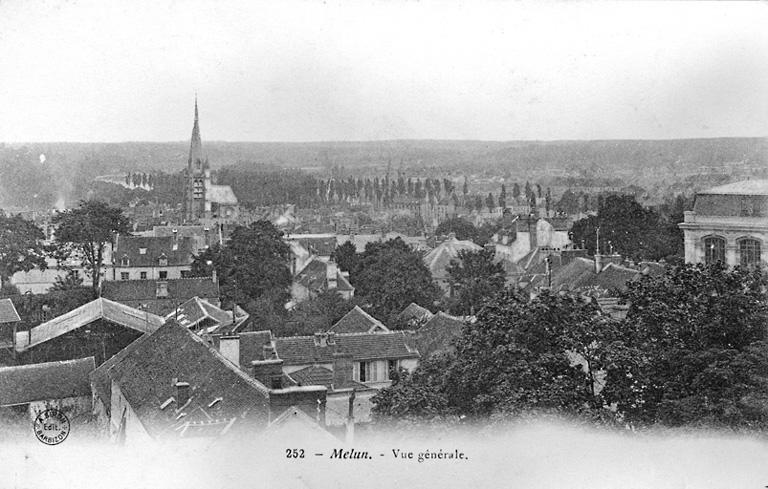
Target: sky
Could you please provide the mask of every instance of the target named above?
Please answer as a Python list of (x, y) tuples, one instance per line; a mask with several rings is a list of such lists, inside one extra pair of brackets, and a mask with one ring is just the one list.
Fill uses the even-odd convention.
[(599, 2), (558, 3), (367, 1), (226, 1), (46, 1), (0, 0), (0, 142), (72, 141), (83, 142), (144, 141), (180, 141), (190, 138), (195, 92), (199, 99), (202, 140), (245, 141), (326, 141), (408, 139), (543, 140), (572, 139), (648, 139), (768, 136), (768, 3), (694, 2), (603, 3)]

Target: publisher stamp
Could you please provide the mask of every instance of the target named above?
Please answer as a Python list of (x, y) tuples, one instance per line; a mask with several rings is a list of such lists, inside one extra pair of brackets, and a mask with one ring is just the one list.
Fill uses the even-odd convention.
[(68, 436), (71, 428), (69, 419), (61, 410), (51, 408), (39, 413), (34, 420), (33, 427), (34, 433), (38, 440), (47, 445), (56, 445), (62, 443)]

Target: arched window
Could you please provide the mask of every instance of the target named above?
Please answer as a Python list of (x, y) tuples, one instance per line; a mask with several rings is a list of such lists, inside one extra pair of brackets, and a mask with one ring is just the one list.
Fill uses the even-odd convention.
[(714, 264), (719, 262), (726, 263), (725, 256), (725, 249), (726, 241), (724, 238), (716, 236), (704, 237), (705, 264)]
[(759, 240), (752, 238), (745, 238), (738, 241), (739, 256), (739, 264), (744, 267), (752, 267), (760, 264), (761, 258), (761, 243)]

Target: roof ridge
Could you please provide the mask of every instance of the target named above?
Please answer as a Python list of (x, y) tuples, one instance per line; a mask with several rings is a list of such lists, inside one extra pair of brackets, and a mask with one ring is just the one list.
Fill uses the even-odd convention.
[(95, 360), (93, 356), (75, 359), (45, 362), (18, 365), (0, 366), (0, 372), (11, 369), (20, 370), (24, 369), (28, 370), (37, 368), (52, 367), (55, 365), (62, 366), (67, 364), (84, 363), (88, 362), (90, 360)]

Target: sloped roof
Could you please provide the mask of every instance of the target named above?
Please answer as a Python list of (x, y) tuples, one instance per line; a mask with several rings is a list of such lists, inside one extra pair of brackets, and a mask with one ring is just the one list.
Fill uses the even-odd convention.
[(0, 324), (5, 323), (17, 322), (21, 320), (17, 312), (13, 303), (10, 298), (0, 299)]
[(93, 356), (81, 359), (7, 367), (0, 368), (0, 406), (10, 406), (38, 401), (91, 396), (91, 386), (89, 380), (89, 373), (95, 369), (95, 362)]
[(768, 180), (764, 179), (757, 179), (753, 180), (748, 180), (731, 183), (715, 187), (698, 192), (700, 194), (731, 195), (768, 195)]
[[(242, 426), (246, 418), (256, 426), (265, 427), (269, 417), (269, 392), (267, 388), (232, 364), (211, 347), (201, 338), (172, 320), (153, 333), (132, 344), (117, 356), (116, 360), (107, 362), (94, 372), (93, 379), (107, 377), (116, 384), (151, 437), (173, 432), (174, 428), (179, 428), (191, 421), (213, 421), (237, 418), (236, 425)], [(190, 401), (184, 406), (178, 406), (174, 399), (165, 408), (161, 406), (176, 395), (175, 385), (176, 381), (189, 383), (190, 389)]]
[[(594, 260), (578, 257), (567, 264), (559, 267), (553, 267), (552, 274), (552, 289), (558, 291), (562, 290), (573, 291), (581, 289), (598, 289), (607, 291), (620, 290), (626, 287), (626, 283), (636, 278), (641, 274), (641, 270), (634, 269), (613, 263), (609, 263), (604, 266), (600, 273), (596, 273)], [(530, 287), (547, 286), (547, 277), (540, 269), (538, 274), (530, 280)]]
[[(101, 281), (101, 296), (118, 302), (166, 299), (186, 300), (196, 296), (203, 298), (219, 298), (219, 292), (218, 285), (209, 277), (195, 277), (191, 278), (185, 278), (162, 280), (131, 280)], [(167, 282), (168, 297), (157, 298), (157, 282)]]
[(290, 406), (270, 423), (265, 433), (276, 439), (287, 440), (311, 439), (315, 443), (338, 443), (339, 440), (322, 427), (318, 422), (299, 408), (295, 406)]
[(447, 240), (439, 245), (428, 253), (424, 258), (424, 263), (436, 278), (445, 274), (447, 268), (452, 260), (458, 257), (459, 251), (465, 250), (474, 251), (478, 251), (483, 248), (469, 240), (459, 240), (454, 237)]
[(441, 311), (436, 314), (426, 323), (414, 333), (414, 338), (416, 346), (421, 355), (426, 358), (437, 352), (445, 352), (451, 349), (453, 340), (461, 335), (462, 329), (464, 325), (464, 321), (460, 318), (452, 316)]
[(278, 357), (284, 361), (284, 365), (300, 365), (316, 363), (332, 363), (334, 351), (352, 354), (353, 361), (359, 361), (381, 359), (418, 358), (419, 354), (417, 350), (409, 347), (404, 332), (398, 332), (342, 334), (335, 335), (335, 344), (324, 347), (316, 345), (314, 336), (303, 336), (274, 338), (274, 344)]
[(232, 189), (229, 185), (219, 185), (211, 184), (206, 189), (206, 199), (219, 204), (230, 205), (236, 205), (238, 201), (236, 196)]
[(330, 328), (328, 331), (340, 334), (343, 333), (372, 333), (377, 331), (382, 332), (388, 332), (389, 330), (385, 325), (366, 312), (358, 306), (356, 306), (346, 314)]
[(302, 234), (293, 234), (286, 237), (286, 240), (297, 242), (311, 254), (322, 256), (329, 256), (334, 252), (337, 245), (337, 239), (335, 234), (322, 234), (318, 235)]
[[(198, 297), (193, 297), (182, 304), (175, 310), (166, 315), (165, 320), (173, 319), (183, 326), (189, 328), (193, 328), (204, 319), (209, 318), (216, 323), (211, 332), (216, 327), (232, 323), (232, 312), (223, 310)], [(240, 321), (247, 319), (247, 316), (237, 319)]]
[(402, 311), (401, 311), (397, 317), (399, 321), (409, 321), (426, 319), (427, 320), (431, 319), (433, 315), (429, 310), (417, 304), (412, 302)]
[[(167, 260), (167, 266), (182, 266), (192, 264), (195, 248), (193, 238), (185, 237), (181, 238), (149, 236), (125, 236), (121, 235), (116, 238), (116, 242), (113, 254), (114, 265), (120, 268), (124, 257), (128, 258), (130, 267), (159, 267), (159, 260), (163, 255)], [(145, 253), (140, 253), (143, 248)]]
[(320, 260), (313, 258), (306, 265), (297, 275), (295, 279), (295, 282), (311, 290), (320, 290), (325, 288), (327, 264)]
[(364, 384), (350, 379), (343, 384), (338, 386), (333, 384), (333, 371), (324, 367), (316, 365), (312, 365), (290, 373), (290, 377), (294, 380), (301, 386), (320, 385), (328, 388), (337, 390), (339, 389), (354, 388), (357, 390), (366, 390), (370, 388)]
[(143, 311), (103, 298), (98, 298), (69, 312), (37, 326), (31, 329), (29, 345), (17, 343), (16, 347), (19, 352), (40, 344), (101, 319), (144, 333), (150, 333), (156, 331), (164, 322), (162, 317)]

